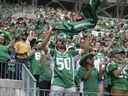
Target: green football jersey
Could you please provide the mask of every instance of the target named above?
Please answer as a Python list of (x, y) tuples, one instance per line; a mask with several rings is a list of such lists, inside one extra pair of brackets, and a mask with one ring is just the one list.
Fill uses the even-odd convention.
[(112, 89), (126, 91), (128, 91), (128, 65), (122, 70), (121, 74), (117, 77), (114, 76), (113, 71), (119, 69), (120, 69), (120, 65), (115, 63), (111, 64), (110, 64), (109, 68), (109, 72), (111, 73), (111, 79), (112, 85)]
[(39, 70), (41, 65), (41, 61), (40, 63), (43, 53), (42, 55), (42, 52), (38, 50), (39, 51), (36, 51), (31, 57), (31, 61), (30, 59), (31, 65), (31, 70), (34, 75), (37, 74), (35, 75), (39, 74), (38, 75), (40, 74), (40, 70)]
[(65, 88), (69, 88), (75, 86), (74, 78), (75, 76), (75, 65), (73, 60), (73, 56), (68, 52), (66, 52), (62, 53), (56, 50), (55, 49), (53, 57), (54, 59), (54, 67), (53, 69), (54, 73), (53, 71), (52, 85), (55, 85), (60, 86)]
[(93, 68), (91, 71), (90, 78), (87, 80), (84, 79), (85, 75), (86, 75), (87, 71), (84, 67), (80, 67), (79, 69), (76, 77), (77, 83), (81, 81), (83, 81), (84, 86), (83, 84), (83, 90), (84, 96), (97, 96), (98, 88), (98, 72), (96, 68)]
[(5, 62), (10, 58), (9, 55), (9, 51), (7, 46), (3, 45), (0, 44), (0, 60), (1, 62)]
[(49, 57), (45, 56), (43, 51), (39, 50), (35, 52), (35, 53), (32, 57), (31, 61), (31, 65), (32, 73), (35, 75), (39, 75), (39, 79), (40, 81), (45, 80), (51, 81), (49, 80), (51, 80), (51, 76), (52, 72), (51, 74), (50, 62)]

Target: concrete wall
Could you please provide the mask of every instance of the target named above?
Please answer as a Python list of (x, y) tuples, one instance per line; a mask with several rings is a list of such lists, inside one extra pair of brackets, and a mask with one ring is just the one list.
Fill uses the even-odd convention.
[(25, 96), (25, 92), (21, 89), (17, 89), (9, 88), (0, 88), (0, 96)]
[(11, 80), (7, 79), (9, 80), (4, 79), (0, 79), (0, 96), (25, 96), (25, 94), (23, 88), (23, 82), (19, 80), (20, 81), (16, 80)]

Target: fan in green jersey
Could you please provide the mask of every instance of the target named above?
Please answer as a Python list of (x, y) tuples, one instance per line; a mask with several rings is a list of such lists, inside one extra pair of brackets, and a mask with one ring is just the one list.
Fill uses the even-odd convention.
[(94, 55), (92, 54), (87, 54), (85, 55), (81, 58), (80, 63), (81, 67), (80, 67), (78, 72), (76, 76), (76, 82), (79, 84), (80, 81), (82, 81), (84, 85), (83, 86), (83, 96), (98, 96), (98, 81), (99, 75), (98, 74), (98, 70), (95, 68), (93, 62), (94, 64)]
[(49, 53), (48, 54), (47, 45), (51, 35), (52, 28), (53, 27), (49, 26), (49, 30), (46, 33), (48, 34), (44, 37), (46, 38), (38, 39), (36, 42), (36, 43), (33, 48), (32, 51), (31, 55), (32, 55), (30, 59), (31, 65), (31, 70), (34, 76), (37, 80), (37, 84), (40, 89), (41, 89), (40, 92), (40, 96), (47, 96), (49, 95), (49, 91), (46, 92), (46, 90), (50, 90), (51, 84), (51, 73), (52, 75), (51, 66), (51, 60), (50, 56), (51, 57)]
[[(111, 79), (111, 90), (112, 96), (128, 96), (128, 66), (127, 62), (128, 60), (126, 58), (128, 57), (125, 57), (124, 53), (118, 52), (119, 53), (114, 53), (111, 57), (112, 61), (113, 61), (108, 67), (108, 71), (110, 75)], [(124, 59), (122, 60), (126, 62), (121, 62), (123, 63), (122, 64), (118, 64), (116, 60), (114, 59), (119, 59), (120, 61), (122, 57)]]
[(8, 47), (4, 44), (5, 40), (5, 34), (1, 33), (0, 34), (0, 69), (1, 75), (0, 73), (0, 78), (6, 78), (7, 72), (7, 66), (8, 66), (6, 62), (8, 61), (10, 57), (9, 56), (9, 52)]
[(76, 91), (75, 78), (74, 79), (75, 75), (75, 65), (73, 59), (74, 59), (74, 55), (73, 57), (71, 53), (69, 52), (72, 52), (68, 50), (66, 44), (67, 46), (66, 42), (67, 44), (66, 40), (68, 39), (66, 39), (67, 37), (65, 33), (59, 33), (56, 37), (56, 46), (54, 51), (53, 49), (52, 55), (54, 59), (53, 75), (52, 78), (51, 94), (51, 96), (72, 96), (74, 92), (75, 93)]

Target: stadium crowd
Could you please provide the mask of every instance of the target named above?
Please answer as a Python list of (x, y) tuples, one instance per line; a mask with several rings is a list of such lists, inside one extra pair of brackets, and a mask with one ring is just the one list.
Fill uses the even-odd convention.
[[(45, 8), (41, 7), (36, 10), (33, 16), (18, 17), (9, 16), (5, 18), (5, 16), (1, 16), (0, 23), (0, 78), (7, 78), (21, 80), (22, 78), (21, 74), (22, 68), (22, 64), (25, 64), (32, 73), (35, 78), (36, 78), (37, 82), (37, 88), (42, 89), (40, 92), (40, 96), (86, 96), (128, 96), (128, 28), (127, 21), (123, 20), (119, 20), (110, 18), (100, 18), (96, 24), (95, 28), (86, 30), (82, 30), (77, 33), (70, 32), (70, 33), (66, 32), (62, 30), (64, 26), (62, 26), (64, 21), (69, 21), (67, 22), (75, 21), (78, 19), (82, 19), (82, 17), (77, 15), (77, 17), (75, 12), (70, 11), (57, 8), (58, 9), (50, 8)], [(9, 70), (9, 66), (14, 66), (15, 71), (11, 69)], [(15, 73), (13, 77), (9, 75)], [(12, 72), (9, 73), (7, 72), (8, 70)], [(15, 11), (12, 12), (14, 15)]]

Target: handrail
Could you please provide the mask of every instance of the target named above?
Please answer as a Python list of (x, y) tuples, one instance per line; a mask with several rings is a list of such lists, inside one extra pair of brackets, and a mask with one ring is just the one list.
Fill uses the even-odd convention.
[(23, 66), (23, 67), (28, 73), (34, 82), (36, 82), (37, 81), (30, 71), (25, 65), (24, 63)]

